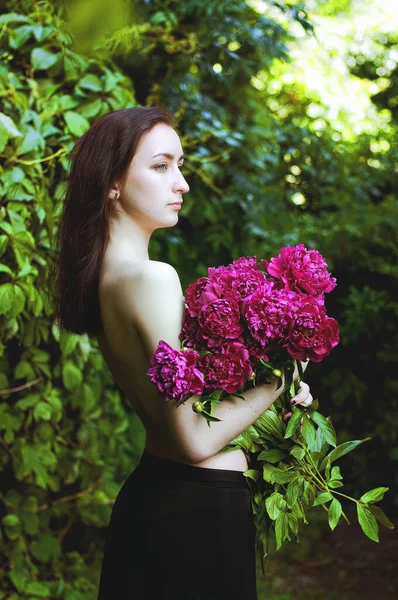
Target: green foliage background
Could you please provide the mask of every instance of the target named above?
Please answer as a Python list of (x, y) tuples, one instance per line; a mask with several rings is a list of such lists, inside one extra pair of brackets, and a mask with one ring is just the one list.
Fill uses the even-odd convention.
[[(191, 191), (185, 197), (177, 228), (156, 232), (150, 246), (151, 257), (172, 263), (180, 274), (184, 288), (210, 266), (224, 264), (241, 255), (274, 256), (282, 245), (301, 243), (321, 250), (339, 284), (328, 300), (328, 313), (341, 322), (341, 343), (328, 360), (307, 370), (306, 378), (325, 415), (332, 413), (339, 441), (370, 436), (374, 439), (343, 460), (347, 492), (354, 496), (379, 485), (391, 486), (382, 506), (391, 514), (397, 507), (398, 454), (394, 330), (397, 303), (394, 295), (397, 168), (397, 149), (392, 142), (396, 131), (396, 68), (390, 71), (390, 85), (373, 100), (393, 115), (389, 128), (376, 135), (362, 134), (350, 140), (339, 140), (330, 121), (321, 130), (308, 114), (309, 104), (321, 105), (318, 97), (299, 84), (275, 85), (280, 74), (289, 67), (289, 22), (296, 22), (310, 36), (313, 30), (303, 4), (264, 2), (269, 12), (259, 13), (245, 1), (149, 0), (127, 6), (120, 0), (110, 7), (104, 2), (95, 3), (99, 26), (91, 28), (93, 3), (10, 0), (0, 17), (0, 80), (3, 94), (0, 110), (1, 201), (0, 208), (0, 480), (0, 599), (57, 598), (79, 600), (95, 598), (104, 536), (114, 498), (139, 458), (145, 439), (143, 428), (104, 364), (95, 339), (59, 332), (45, 298), (44, 289), (71, 146), (96, 118), (115, 109), (162, 102), (177, 115)], [(353, 69), (357, 77), (377, 77), (375, 63), (398, 42), (390, 39), (380, 46), (375, 62), (364, 56)], [(373, 150), (379, 140), (388, 141), (387, 150)], [(261, 73), (261, 85), (253, 85), (253, 77)]]

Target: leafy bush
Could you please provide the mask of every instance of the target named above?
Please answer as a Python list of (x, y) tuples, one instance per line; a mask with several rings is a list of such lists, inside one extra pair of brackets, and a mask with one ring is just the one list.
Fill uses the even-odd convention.
[[(46, 278), (71, 146), (98, 116), (119, 108), (163, 102), (178, 118), (191, 192), (186, 197), (177, 228), (156, 233), (151, 242), (151, 257), (172, 263), (181, 275), (183, 287), (206, 272), (207, 266), (226, 263), (240, 255), (274, 256), (282, 245), (301, 243), (318, 248), (326, 257), (339, 284), (328, 312), (342, 323), (342, 342), (330, 359), (307, 373), (313, 392), (332, 414), (342, 440), (373, 435), (365, 456), (359, 449), (350, 464), (351, 495), (398, 479), (391, 468), (398, 459), (394, 393), (398, 386), (392, 372), (395, 361), (392, 320), (397, 306), (392, 295), (396, 190), (396, 149), (374, 153), (374, 140), (364, 134), (350, 143), (337, 139), (330, 122), (320, 130), (315, 118), (307, 116), (308, 104), (320, 102), (300, 86), (278, 86), (278, 76), (288, 59), (286, 20), (294, 20), (311, 33), (305, 12), (286, 4), (267, 2), (269, 16), (260, 15), (243, 0), (232, 2), (151, 0), (138, 4), (125, 27), (80, 49), (66, 29), (64, 4), (16, 0), (8, 2), (10, 12), (0, 16), (2, 105), (0, 109), (0, 152), (2, 159), (0, 222), (0, 396), (0, 467), (2, 471), (0, 549), (0, 600), (41, 597), (87, 600), (95, 597), (104, 535), (115, 495), (136, 464), (144, 443), (144, 429), (106, 369), (95, 339), (60, 332), (45, 297)], [(394, 130), (379, 135), (392, 141)]]

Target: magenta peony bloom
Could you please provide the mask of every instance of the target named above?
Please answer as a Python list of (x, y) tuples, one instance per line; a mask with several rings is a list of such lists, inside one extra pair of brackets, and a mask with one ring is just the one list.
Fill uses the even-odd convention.
[(211, 278), (220, 274), (226, 270), (259, 270), (259, 267), (257, 263), (256, 256), (244, 256), (237, 259), (225, 266), (216, 267), (208, 267), (208, 274), (210, 278)]
[(190, 316), (196, 316), (202, 307), (221, 297), (222, 289), (217, 282), (213, 282), (207, 277), (202, 277), (188, 286), (185, 293), (185, 302)]
[(311, 297), (307, 298), (297, 312), (293, 329), (290, 333), (284, 345), (291, 356), (296, 359), (303, 360), (308, 358), (315, 362), (321, 362), (332, 350), (339, 342), (339, 325), (336, 320), (327, 316), (324, 308), (318, 304), (315, 298)]
[(251, 269), (253, 270), (238, 268), (229, 269), (225, 268), (223, 270), (218, 272), (218, 274), (213, 276), (211, 280), (218, 283), (222, 290), (221, 297), (235, 300), (240, 307), (243, 300), (247, 298), (255, 292), (260, 287), (268, 281), (265, 273), (259, 270)]
[(307, 250), (303, 243), (296, 246), (288, 246), (281, 249), (278, 257), (272, 258), (270, 262), (262, 260), (264, 267), (270, 275), (282, 281), (287, 289), (298, 292), (302, 292), (314, 296), (320, 296), (324, 293), (332, 291), (336, 285), (336, 280), (327, 270), (327, 263), (321, 254), (316, 250)]
[(273, 350), (268, 346), (263, 346), (258, 342), (251, 336), (247, 336), (247, 338), (245, 341), (245, 346), (249, 352), (250, 356), (250, 361), (253, 367), (259, 366), (258, 365), (260, 358), (268, 363), (270, 360), (270, 350)]
[(275, 290), (270, 287), (263, 287), (258, 290), (243, 304), (244, 316), (248, 326), (249, 331), (257, 342), (263, 347), (267, 346), (273, 341), (283, 338), (289, 334), (294, 324), (296, 314), (298, 310), (299, 306), (297, 302), (299, 295), (286, 289), (279, 290)]
[(179, 340), (181, 343), (186, 340), (185, 346), (192, 348), (198, 351), (207, 349), (207, 340), (203, 337), (201, 329), (199, 325), (197, 317), (191, 316), (189, 313), (188, 309), (185, 309), (183, 320), (182, 328), (179, 336)]
[(187, 394), (203, 394), (204, 380), (203, 375), (196, 366), (200, 358), (199, 354), (193, 350), (186, 350), (180, 351), (176, 350), (161, 339), (155, 352), (150, 361), (150, 367), (147, 373), (151, 380), (156, 386), (161, 395), (182, 402)]
[(205, 386), (207, 390), (217, 389), (221, 389), (230, 394), (237, 391), (253, 373), (250, 361), (250, 356), (248, 350), (239, 342), (234, 341), (228, 344), (221, 349), (201, 357), (199, 363), (199, 367), (204, 374), (205, 380)]
[(202, 307), (198, 314), (198, 323), (202, 330), (202, 335), (207, 341), (209, 348), (218, 345), (224, 340), (237, 339), (243, 330), (240, 320), (240, 312), (238, 304), (233, 299), (219, 299)]

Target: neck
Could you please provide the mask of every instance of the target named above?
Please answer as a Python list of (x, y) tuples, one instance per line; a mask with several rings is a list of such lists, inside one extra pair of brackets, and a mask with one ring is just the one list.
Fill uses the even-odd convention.
[(111, 243), (123, 248), (124, 247), (129, 256), (137, 260), (150, 260), (148, 252), (149, 242), (153, 231), (149, 231), (144, 229), (136, 222), (122, 214), (118, 218), (112, 221), (110, 225), (110, 239)]

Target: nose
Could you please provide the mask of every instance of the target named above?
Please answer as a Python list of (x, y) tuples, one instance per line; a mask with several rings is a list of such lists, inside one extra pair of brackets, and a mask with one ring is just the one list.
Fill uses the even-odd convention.
[(181, 172), (179, 172), (179, 175), (173, 186), (173, 192), (177, 192), (184, 193), (189, 192), (190, 188), (187, 182)]

